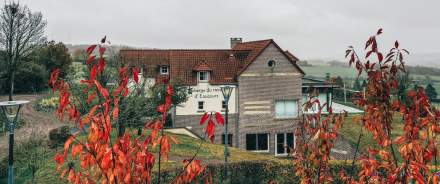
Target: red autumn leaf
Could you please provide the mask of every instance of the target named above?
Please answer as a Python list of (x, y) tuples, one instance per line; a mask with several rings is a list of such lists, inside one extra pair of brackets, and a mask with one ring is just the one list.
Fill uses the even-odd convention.
[(109, 94), (107, 90), (108, 89), (103, 88), (99, 82), (95, 80), (94, 81), (94, 82), (96, 86), (98, 89), (98, 90), (101, 94), (102, 95), (106, 98), (108, 99), (109, 98)]
[(64, 145), (64, 154), (66, 157), (67, 153), (67, 152), (70, 147), (70, 146), (74, 140), (75, 138), (75, 136), (73, 135), (69, 137), (66, 141)]
[(209, 117), (209, 115), (206, 111), (206, 114), (205, 112), (200, 121), (200, 125), (203, 125)]
[(168, 84), (170, 85), (167, 85), (167, 95), (168, 95), (172, 96), (173, 94), (173, 89), (172, 85)]
[(400, 136), (396, 137), (393, 141), (394, 144), (399, 144), (397, 145), (404, 143), (405, 141), (405, 137), (403, 136)]
[(82, 152), (83, 148), (81, 144), (79, 144), (74, 146), (73, 145), (71, 153), (72, 155), (72, 159), (75, 159), (76, 156)]
[(372, 41), (372, 37), (370, 37), (367, 41), (365, 45), (365, 49), (369, 48), (367, 47), (371, 45)]
[(121, 67), (119, 70), (119, 76), (121, 77), (125, 76), (128, 69), (128, 67)]
[[(49, 86), (55, 87), (56, 82), (57, 82), (60, 71), (60, 69), (56, 68), (58, 69), (54, 69), (51, 73), (49, 81)], [(54, 89), (55, 91), (55, 88)]]
[(124, 88), (124, 91), (123, 96), (126, 97), (127, 97), (129, 92), (128, 88)]
[(119, 99), (115, 99), (114, 102), (113, 114), (111, 115), (113, 115), (113, 119), (117, 120), (118, 119), (119, 111)]
[(381, 28), (377, 31), (376, 35), (378, 35), (382, 34), (383, 29)]
[(372, 51), (377, 52), (377, 45), (376, 38), (374, 37), (372, 37), (372, 43), (371, 50), (374, 50)]
[(103, 56), (106, 50), (106, 48), (105, 47), (101, 47), (100, 45), (99, 49), (99, 53), (101, 58)]
[(136, 83), (139, 83), (139, 70), (135, 67), (132, 68), (133, 78)]
[(69, 170), (68, 169), (64, 169), (62, 173), (61, 174), (60, 178), (64, 178), (64, 177), (67, 173)]
[(347, 56), (352, 52), (350, 51), (352, 50), (348, 49), (347, 48), (345, 58), (349, 57)]
[(124, 182), (126, 183), (130, 183), (130, 179), (131, 177), (130, 173), (127, 173), (125, 177), (124, 178)]
[(224, 120), (223, 115), (222, 115), (218, 112), (215, 113), (217, 123), (221, 125), (224, 125)]
[(104, 44), (106, 40), (106, 36), (104, 36), (101, 40), (101, 44)]
[(92, 55), (94, 56), (89, 56), (88, 60), (86, 62), (87, 66), (88, 65), (95, 61), (96, 56)]
[(64, 159), (63, 155), (57, 153), (55, 156), (55, 158), (54, 158), (56, 163), (59, 165), (63, 164), (65, 159)]
[(97, 65), (93, 65), (91, 70), (90, 73), (90, 80), (95, 80), (97, 75)]
[(163, 156), (164, 156), (164, 160), (168, 160), (169, 150), (170, 152), (171, 147), (168, 137), (169, 136), (162, 136), (161, 139), (161, 149), (160, 151)]
[(92, 45), (88, 47), (86, 51), (86, 52), (88, 56), (91, 55), (91, 54), (95, 49), (97, 45)]
[(365, 57), (366, 58), (368, 58), (371, 54), (372, 53), (374, 52), (372, 51), (368, 51)]
[(102, 75), (103, 70), (104, 71), (106, 64), (105, 59), (104, 58), (100, 58), (98, 62), (98, 70)]
[(211, 141), (212, 142), (214, 142), (215, 132), (215, 124), (212, 120), (211, 118), (208, 122), (208, 124), (206, 128), (206, 131), (205, 131), (208, 137)]
[(107, 170), (110, 166), (112, 159), (112, 155), (111, 151), (108, 151), (103, 157), (100, 164), (103, 170)]
[(167, 95), (165, 101), (165, 107), (168, 109), (171, 105), (172, 101), (172, 97), (169, 95)]
[(75, 178), (75, 174), (73, 169), (70, 169), (69, 176), (68, 175), (68, 180), (69, 182), (73, 182)]
[(382, 62), (383, 58), (383, 57), (382, 53), (378, 52), (377, 53), (378, 61), (381, 62)]
[(88, 98), (86, 102), (88, 104), (90, 104), (95, 98), (97, 94), (96, 92), (93, 92)]
[(157, 112), (165, 113), (167, 111), (167, 107), (164, 103), (163, 105), (159, 105), (157, 108)]

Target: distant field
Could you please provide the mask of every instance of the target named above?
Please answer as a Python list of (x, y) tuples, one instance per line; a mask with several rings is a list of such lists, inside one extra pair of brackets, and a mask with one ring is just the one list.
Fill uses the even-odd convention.
[[(301, 66), (301, 67), (304, 71), (306, 74), (306, 76), (319, 78), (323, 79), (326, 77), (326, 73), (330, 73), (330, 77), (335, 77), (339, 76), (344, 79), (344, 81), (348, 82), (349, 85), (351, 85), (356, 77), (357, 77), (357, 72), (355, 68), (353, 67), (342, 67), (338, 66), (320, 65), (314, 65), (310, 67), (308, 66)], [(433, 82), (433, 86), (437, 91), (437, 92), (440, 96), (440, 76), (431, 76), (433, 75), (429, 76), (432, 80)], [(426, 76), (424, 75), (414, 75), (410, 74), (410, 75), (413, 79), (418, 81), (418, 83), (424, 87), (426, 86)], [(364, 72), (360, 77), (365, 78), (366, 76)]]
[(301, 66), (301, 67), (304, 71), (306, 74), (306, 76), (310, 76), (322, 78), (325, 78), (326, 74), (326, 73), (330, 73), (330, 76), (340, 76), (343, 78), (356, 78), (357, 76), (357, 72), (354, 68), (342, 67), (334, 67), (326, 65), (314, 65), (310, 67), (306, 66)]

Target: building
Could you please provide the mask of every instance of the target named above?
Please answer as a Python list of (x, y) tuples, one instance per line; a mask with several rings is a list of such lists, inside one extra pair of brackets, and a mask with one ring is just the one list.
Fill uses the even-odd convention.
[[(305, 73), (297, 64), (298, 59), (291, 53), (282, 49), (273, 39), (245, 42), (240, 38), (230, 38), (231, 49), (204, 50), (196, 49), (176, 49), (124, 50), (120, 51), (123, 60), (127, 65), (140, 67), (142, 75), (154, 83), (165, 79), (188, 87), (190, 98), (183, 104), (174, 109), (175, 116), (172, 127), (186, 127), (203, 138), (204, 128), (198, 124), (202, 114), (213, 111), (224, 112), (225, 105), (220, 87), (227, 85), (234, 87), (229, 103), (229, 144), (236, 147), (257, 152), (263, 152), (278, 155), (287, 155), (288, 151), (286, 146), (294, 147), (294, 131), (301, 119), (301, 107), (303, 99), (303, 90), (316, 84), (302, 85)], [(223, 143), (223, 127), (217, 127), (215, 143)], [(329, 100), (328, 93), (325, 100)]]

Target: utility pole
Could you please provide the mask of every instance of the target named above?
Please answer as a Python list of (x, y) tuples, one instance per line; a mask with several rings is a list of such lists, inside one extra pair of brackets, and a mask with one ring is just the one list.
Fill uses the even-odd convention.
[(344, 99), (344, 103), (347, 103), (346, 92), (346, 84), (344, 81), (343, 85)]

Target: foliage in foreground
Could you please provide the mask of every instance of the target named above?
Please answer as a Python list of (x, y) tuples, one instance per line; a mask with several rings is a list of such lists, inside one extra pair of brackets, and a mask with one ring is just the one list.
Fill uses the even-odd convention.
[[(84, 87), (83, 93), (88, 95), (77, 96), (72, 94), (70, 90), (70, 84), (63, 79), (59, 79), (60, 69), (53, 70), (49, 83), (53, 90), (59, 91), (59, 102), (56, 114), (63, 120), (65, 115), (68, 115), (69, 120), (73, 121), (79, 130), (70, 137), (65, 143), (63, 152), (56, 155), (57, 170), (61, 173), (61, 177), (67, 176), (68, 181), (72, 183), (151, 183), (154, 176), (153, 172), (157, 158), (157, 183), (161, 183), (161, 163), (168, 158), (172, 144), (177, 144), (177, 140), (173, 136), (164, 134), (163, 129), (172, 101), (174, 91), (172, 85), (166, 85), (165, 99), (157, 109), (161, 116), (146, 124), (145, 128), (150, 129), (151, 133), (147, 136), (144, 132), (139, 135), (132, 135), (129, 131), (118, 135), (116, 140), (111, 136), (113, 127), (119, 119), (120, 103), (121, 98), (129, 96), (130, 91), (128, 87), (130, 79), (135, 83), (139, 82), (139, 72), (137, 68), (120, 67), (117, 85), (111, 90), (101, 83), (100, 77), (105, 75), (106, 61), (103, 56), (106, 50), (104, 45), (106, 38), (104, 37), (99, 45), (92, 45), (87, 50), (87, 59), (86, 63), (89, 68), (89, 78), (80, 82)], [(191, 158), (183, 160), (184, 168), (174, 179), (171, 183), (190, 183), (202, 174), (207, 182), (211, 181), (203, 165), (196, 159), (197, 151)], [(215, 113), (215, 117), (207, 114), (202, 117), (200, 122), (202, 126), (207, 120), (206, 134), (213, 141), (215, 124), (223, 125), (224, 121), (221, 113)], [(91, 107), (83, 116), (80, 110), (81, 106), (87, 105)], [(73, 162), (65, 162), (69, 156), (74, 160), (79, 160), (80, 166), (75, 166)], [(98, 57), (92, 54), (97, 47), (99, 51)], [(79, 134), (87, 135), (85, 139), (78, 139)], [(159, 149), (157, 156), (153, 154), (152, 149)], [(131, 69), (132, 78), (128, 75)], [(78, 99), (83, 97), (87, 99)]]
[[(379, 147), (369, 147), (362, 151), (359, 159), (355, 157), (359, 149), (357, 146), (350, 172), (343, 171), (339, 172), (339, 179), (346, 183), (429, 183), (438, 184), (439, 178), (430, 168), (437, 164), (438, 148), (436, 140), (440, 130), (439, 120), (440, 112), (432, 106), (423, 88), (418, 88), (408, 91), (406, 99), (393, 98), (392, 92), (398, 89), (398, 71), (405, 72), (405, 65), (403, 61), (403, 53), (410, 53), (404, 49), (399, 48), (399, 41), (395, 42), (394, 46), (385, 56), (379, 51), (376, 37), (383, 33), (381, 28), (376, 35), (369, 37), (365, 47), (366, 51), (365, 62), (351, 46), (346, 52), (346, 57), (350, 58), (349, 62), (350, 66), (354, 63), (359, 77), (364, 71), (367, 75), (367, 83), (365, 95), (359, 94), (355, 103), (365, 111), (364, 115), (356, 120), (362, 124), (364, 130), (370, 132)], [(328, 155), (333, 145), (332, 141), (337, 134), (342, 120), (340, 116), (334, 116), (330, 108), (329, 115), (321, 120), (322, 107), (317, 99), (311, 98), (306, 104), (306, 108), (316, 102), (320, 108), (317, 114), (308, 116), (302, 127), (310, 136), (304, 136), (297, 140), (298, 147), (293, 154), (300, 159), (294, 161), (296, 175), (300, 177), (302, 183), (327, 183), (333, 181), (338, 177), (333, 175), (329, 171)], [(393, 132), (392, 125), (394, 114), (400, 114), (403, 118), (403, 134), (393, 140), (391, 136)], [(360, 172), (353, 173), (356, 163), (360, 165)], [(358, 146), (362, 136), (362, 132), (358, 139)], [(374, 55), (378, 58), (369, 57)]]

